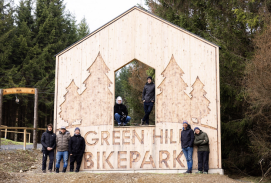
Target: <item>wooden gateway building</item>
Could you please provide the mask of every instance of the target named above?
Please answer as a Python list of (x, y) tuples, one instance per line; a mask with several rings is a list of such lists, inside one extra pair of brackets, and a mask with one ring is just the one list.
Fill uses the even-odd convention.
[[(181, 173), (187, 169), (187, 164), (181, 147), (180, 136), (183, 126), (182, 121), (186, 119), (193, 128), (197, 126), (208, 134), (210, 147), (209, 173), (223, 173), (221, 162), (221, 136), (220, 113), (219, 50), (218, 46), (198, 36), (148, 12), (137, 7), (133, 7), (114, 19), (56, 55), (55, 106), (54, 118), (55, 130), (65, 125), (73, 135), (75, 127), (80, 127), (82, 136), (86, 139), (86, 149), (80, 169), (91, 172), (144, 172), (167, 173)], [(115, 72), (135, 59), (155, 69), (156, 100), (155, 105), (155, 125), (147, 126), (114, 127), (113, 107), (115, 103)], [(197, 170), (197, 151), (195, 147), (193, 155), (193, 170)]]

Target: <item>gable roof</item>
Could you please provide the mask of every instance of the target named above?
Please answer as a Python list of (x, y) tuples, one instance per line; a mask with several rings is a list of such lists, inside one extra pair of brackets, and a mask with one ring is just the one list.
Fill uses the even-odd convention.
[(162, 18), (157, 16), (150, 12), (146, 10), (136, 6), (133, 6), (133, 7), (129, 9), (115, 18), (105, 24), (92, 32), (76, 42), (58, 53), (54, 56), (58, 56), (64, 53), (73, 47), (79, 44), (90, 37), (108, 26), (116, 21), (134, 10), (139, 10), (139, 11), (144, 13), (165, 23), (171, 26), (188, 34), (191, 36), (199, 39), (206, 43), (213, 45), (213, 46), (221, 48), (221, 47), (216, 44), (209, 41), (189, 31), (174, 24)]

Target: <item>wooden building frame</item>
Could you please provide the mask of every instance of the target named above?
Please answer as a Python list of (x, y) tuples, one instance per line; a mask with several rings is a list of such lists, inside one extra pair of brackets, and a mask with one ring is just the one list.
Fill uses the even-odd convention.
[[(65, 125), (73, 135), (74, 127), (80, 127), (86, 142), (86, 149), (82, 169), (91, 172), (139, 172), (176, 173), (185, 171), (186, 163), (182, 153), (180, 138), (180, 134), (182, 130), (182, 121), (187, 120), (193, 127), (198, 126), (209, 135), (210, 143), (210, 172), (223, 174), (221, 162), (221, 141), (220, 108), (219, 65), (219, 46), (146, 11), (137, 7), (133, 7), (122, 14), (56, 55), (56, 72), (54, 118), (55, 130)], [(112, 112), (115, 99), (115, 77), (113, 73), (135, 59), (155, 69), (156, 73), (156, 125), (152, 126), (115, 128), (113, 122), (114, 118)], [(194, 163), (193, 169), (197, 169), (196, 153), (193, 153)]]
[[(10, 88), (6, 89), (0, 89), (0, 138), (1, 136), (1, 129), (24, 129), (24, 149), (25, 151), (26, 143), (26, 130), (31, 128), (21, 127), (1, 127), (2, 123), (2, 119), (3, 103), (3, 97), (4, 95), (17, 94), (33, 94), (34, 96), (35, 101), (34, 102), (34, 117), (33, 140), (33, 148), (36, 149), (37, 149), (37, 133), (38, 115), (38, 89), (36, 88)], [(0, 139), (0, 149), (1, 147), (1, 137)], [(6, 134), (5, 132), (5, 136), (6, 138)], [(17, 133), (19, 133), (18, 131)]]

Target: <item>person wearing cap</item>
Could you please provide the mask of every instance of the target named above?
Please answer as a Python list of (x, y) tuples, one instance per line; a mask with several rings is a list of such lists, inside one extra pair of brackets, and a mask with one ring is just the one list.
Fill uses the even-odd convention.
[(155, 100), (155, 85), (152, 80), (152, 77), (150, 76), (148, 77), (147, 78), (147, 82), (144, 87), (142, 94), (142, 99), (144, 104), (144, 108), (145, 114), (143, 118), (141, 120), (141, 125), (143, 125), (145, 121), (146, 126), (147, 125), (149, 125), (149, 116), (153, 108)]
[(193, 151), (194, 133), (187, 121), (183, 121), (183, 129), (181, 133), (181, 142), (182, 150), (185, 156), (187, 162), (188, 170), (184, 173), (192, 173), (193, 159), (192, 160)]
[(114, 115), (115, 119), (118, 123), (118, 125), (119, 127), (122, 123), (124, 126), (132, 119), (130, 118), (132, 117), (128, 116), (128, 112), (127, 107), (123, 104), (122, 103), (122, 99), (119, 95), (116, 100), (116, 103), (114, 107)]
[(83, 155), (85, 151), (85, 141), (83, 137), (82, 137), (80, 133), (80, 129), (77, 127), (76, 127), (74, 132), (74, 136), (70, 138), (69, 144), (70, 162), (70, 172), (73, 172), (74, 170), (74, 162), (76, 161), (77, 164), (75, 172), (79, 172), (82, 160)]
[(60, 163), (60, 162), (62, 159), (63, 158), (64, 165), (63, 166), (62, 172), (65, 173), (67, 168), (68, 163), (68, 159), (69, 153), (68, 154), (69, 145), (69, 141), (71, 136), (70, 135), (69, 131), (67, 131), (65, 126), (62, 126), (60, 130), (58, 135), (56, 137), (57, 155), (56, 153), (56, 173), (59, 173)]
[(209, 157), (209, 140), (208, 135), (197, 127), (195, 127), (194, 130), (195, 134), (194, 145), (198, 147), (198, 153), (197, 151), (198, 159), (198, 172), (195, 173), (201, 173), (208, 174), (209, 166), (208, 167)]
[(48, 168), (49, 172), (52, 172), (52, 168), (54, 159), (54, 150), (56, 146), (56, 136), (54, 132), (53, 134), (53, 126), (52, 124), (48, 124), (47, 126), (47, 130), (42, 134), (41, 140), (43, 156), (42, 163), (42, 169), (43, 173), (46, 173), (46, 166), (48, 155), (49, 157), (49, 166)]

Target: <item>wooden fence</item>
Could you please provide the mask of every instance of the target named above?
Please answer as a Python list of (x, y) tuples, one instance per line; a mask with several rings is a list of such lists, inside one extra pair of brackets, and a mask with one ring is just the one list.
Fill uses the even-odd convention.
[[(29, 143), (30, 141), (30, 133), (27, 133), (27, 130), (34, 130), (35, 128), (21, 127), (13, 127), (1, 126), (0, 129), (1, 131), (5, 131), (5, 138), (7, 137), (7, 133), (9, 132), (18, 133), (23, 133), (24, 135), (24, 139), (23, 150), (26, 150), (26, 142), (27, 140), (26, 135), (29, 134)], [(8, 131), (8, 129), (13, 130), (24, 130), (24, 132), (10, 131)], [(44, 130), (45, 132), (46, 128), (37, 128), (35, 129), (38, 130)], [(36, 149), (35, 145), (34, 147), (34, 142), (33, 144), (33, 148)], [(33, 142), (38, 140), (34, 139), (33, 138)], [(1, 139), (0, 141), (0, 149), (1, 147)]]

